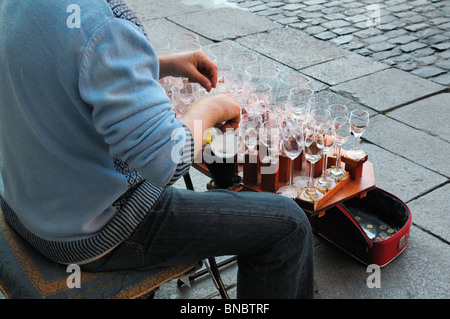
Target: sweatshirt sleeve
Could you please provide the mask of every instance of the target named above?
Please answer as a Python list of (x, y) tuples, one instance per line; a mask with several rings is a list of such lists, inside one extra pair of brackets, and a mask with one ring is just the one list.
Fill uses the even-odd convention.
[(164, 89), (158, 84), (159, 72), (159, 64), (157, 56), (146, 37), (138, 27), (128, 21), (122, 19), (112, 18), (99, 27), (90, 38), (84, 49), (80, 64), (79, 87), (81, 97), (91, 108), (92, 122), (96, 130), (103, 138), (108, 147), (111, 156), (128, 163), (130, 168), (138, 171), (142, 176), (153, 184), (162, 187), (171, 184), (188, 170), (193, 159), (192, 137), (188, 129), (176, 118)]

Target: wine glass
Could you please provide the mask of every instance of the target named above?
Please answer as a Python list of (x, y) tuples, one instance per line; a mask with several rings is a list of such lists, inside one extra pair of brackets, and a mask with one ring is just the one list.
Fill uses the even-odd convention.
[(335, 143), (337, 146), (337, 150), (336, 165), (331, 171), (332, 176), (337, 180), (344, 178), (346, 178), (345, 170), (341, 169), (341, 159), (342, 145), (346, 143), (351, 133), (351, 128), (350, 119), (345, 116), (339, 116), (334, 119), (332, 128), (332, 132), (335, 138)]
[(249, 155), (254, 155), (256, 152), (255, 148), (256, 148), (258, 141), (258, 132), (261, 126), (261, 115), (255, 112), (249, 112), (251, 113), (246, 113), (242, 115), (240, 124), (241, 132), (241, 137), (244, 142), (249, 150)]
[(323, 155), (324, 157), (322, 169), (322, 174), (320, 178), (316, 182), (316, 187), (320, 188), (325, 191), (329, 190), (336, 186), (336, 182), (331, 178), (329, 178), (327, 169), (327, 165), (328, 153), (334, 148), (335, 144), (335, 138), (332, 133), (332, 120), (330, 119), (324, 123), (319, 125), (318, 129), (318, 133), (322, 135), (324, 140)]
[(311, 90), (311, 82), (310, 78), (306, 76), (299, 73), (284, 73), (280, 75), (280, 83), (284, 86), (282, 87), (286, 87), (290, 89), (300, 87), (306, 88), (310, 88)]
[[(328, 108), (330, 112), (331, 119), (333, 120), (337, 117), (341, 116), (348, 117), (348, 109), (345, 105), (341, 104), (331, 104)], [(335, 144), (333, 151), (333, 155), (336, 156), (337, 152), (337, 145)]]
[(356, 159), (361, 159), (365, 157), (366, 153), (362, 150), (359, 149), (360, 139), (361, 136), (367, 127), (369, 123), (369, 112), (362, 110), (355, 110), (351, 112), (350, 116), (351, 130), (356, 139), (355, 148), (346, 152), (346, 156)]
[(280, 188), (276, 193), (290, 198), (296, 198), (299, 190), (299, 188), (294, 186), (293, 181), (293, 165), (294, 161), (300, 154), (302, 150), (304, 140), (303, 135), (303, 129), (300, 125), (299, 127), (296, 122), (288, 118), (284, 120), (285, 127), (281, 131), (281, 142), (283, 150), (286, 155), (290, 159), (290, 163), (289, 180), (288, 185)]
[(311, 108), (312, 110), (317, 109), (328, 109), (330, 104), (328, 99), (324, 97), (317, 96), (313, 96), (308, 101), (311, 106)]
[(323, 152), (324, 143), (323, 139), (323, 135), (319, 133), (315, 120), (311, 118), (308, 120), (308, 124), (305, 133), (305, 138), (303, 150), (304, 150), (305, 157), (310, 163), (310, 177), (309, 181), (308, 188), (302, 191), (300, 197), (305, 200), (310, 201), (314, 201), (318, 200), (323, 197), (324, 194), (315, 187), (313, 182), (314, 176), (314, 164), (320, 160), (322, 156)]
[(267, 151), (268, 159), (264, 155), (266, 154), (259, 154), (263, 156), (262, 161), (270, 160), (278, 155), (279, 146), (280, 142), (280, 133), (278, 121), (273, 119), (270, 119), (262, 123), (259, 134), (259, 140), (263, 146), (267, 147)]
[(330, 119), (330, 111), (327, 109), (315, 108), (317, 109), (312, 109), (311, 114), (311, 118), (313, 118), (314, 119), (317, 126), (318, 126), (325, 123)]
[[(301, 99), (298, 101), (291, 98), (288, 104), (287, 110), (288, 109), (292, 115), (294, 119), (296, 119), (300, 126), (304, 129), (306, 125), (308, 119), (310, 115), (310, 104)], [(309, 178), (305, 173), (306, 159), (302, 158), (301, 168), (301, 174), (295, 177), (293, 181), (295, 186), (302, 189), (308, 186)]]
[(278, 80), (280, 71), (278, 68), (271, 66), (258, 64), (254, 64), (247, 67), (246, 72), (250, 77), (250, 82), (256, 83), (260, 82), (266, 83), (272, 86), (272, 87), (276, 87)]
[(348, 110), (346, 106), (342, 104), (332, 104), (327, 108), (329, 109), (331, 118), (333, 119), (340, 116), (348, 116)]
[(303, 87), (297, 87), (290, 90), (290, 99), (291, 101), (304, 102), (308, 103), (309, 100), (314, 96), (314, 92), (311, 88)]
[(200, 91), (200, 87), (199, 84), (195, 83), (186, 82), (182, 82), (179, 88), (179, 93), (178, 91), (180, 103), (178, 103), (178, 111), (180, 115), (182, 115), (187, 107), (196, 100), (198, 99)]

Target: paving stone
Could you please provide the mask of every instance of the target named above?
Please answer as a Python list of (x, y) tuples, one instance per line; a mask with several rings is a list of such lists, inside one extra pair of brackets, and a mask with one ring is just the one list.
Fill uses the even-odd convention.
[(276, 19), (276, 23), (277, 22), (281, 24), (285, 25), (298, 22), (299, 20), (299, 18), (297, 17), (282, 17), (284, 18)]
[(408, 53), (427, 46), (426, 44), (416, 41), (403, 45), (401, 45), (400, 48), (403, 52), (407, 52)]
[(446, 226), (442, 221), (447, 220), (447, 216), (448, 194), (450, 194), (450, 183), (434, 190), (431, 192), (409, 203), (408, 205), (411, 211), (414, 212), (414, 224), (419, 226), (423, 229), (436, 235), (450, 243), (450, 234)]
[(397, 68), (404, 71), (410, 71), (414, 70), (418, 67), (418, 63), (413, 61), (405, 61), (407, 62), (397, 63), (396, 66)]
[[(388, 113), (388, 116), (413, 127), (423, 131), (433, 136), (437, 136), (450, 143), (450, 125), (448, 125), (448, 117), (442, 115), (446, 114), (450, 114), (450, 93), (442, 93), (404, 106)], [(428, 116), (423, 116), (425, 111)]]
[(437, 35), (432, 36), (425, 39), (424, 42), (428, 43), (429, 44), (437, 44), (448, 40), (449, 39), (448, 37), (441, 34), (437, 34)]
[(441, 75), (431, 78), (429, 79), (432, 81), (436, 83), (441, 85), (450, 86), (450, 73), (448, 72)]
[(393, 30), (385, 32), (384, 31), (384, 35), (390, 38), (393, 38), (398, 37), (403, 35), (407, 35), (407, 31), (403, 29), (395, 29), (397, 30)]
[(302, 22), (296, 22), (298, 23), (293, 23), (289, 24), (289, 28), (290, 27), (298, 29), (304, 29), (308, 27), (309, 25), (308, 23)]
[[(334, 7), (328, 7), (321, 10), (321, 12), (325, 14), (326, 15), (331, 15), (337, 13), (339, 13), (345, 10), (345, 8), (340, 7), (336, 6)], [(341, 18), (343, 18), (346, 16), (342, 15)]]
[[(378, 187), (394, 194), (406, 202), (419, 196), (431, 189), (440, 185), (446, 181), (446, 178), (405, 158), (403, 154), (398, 151), (385, 150), (376, 145), (372, 145), (368, 143), (362, 143), (360, 148), (367, 152), (369, 161), (373, 164), (376, 183)], [(380, 121), (379, 117), (383, 115), (379, 115), (370, 118), (369, 125), (361, 137), (366, 141), (365, 134), (368, 138), (381, 129), (387, 129)], [(404, 143), (408, 140), (397, 140), (397, 143)], [(397, 136), (394, 131), (389, 131), (393, 136)]]
[(400, 70), (390, 68), (376, 73), (331, 87), (333, 91), (351, 96), (364, 105), (381, 112), (389, 110), (417, 99), (446, 89), (442, 86)]
[(448, 23), (450, 19), (442, 17), (437, 17), (439, 18), (435, 18), (428, 21), (430, 23), (433, 25), (439, 25), (444, 23)]
[(373, 43), (375, 43), (385, 41), (389, 39), (387, 36), (380, 34), (382, 35), (376, 35), (376, 36), (364, 39), (364, 42), (372, 44)]
[(401, 5), (391, 6), (387, 6), (386, 9), (392, 12), (400, 12), (409, 10), (415, 7), (412, 6), (407, 4), (399, 4)]
[(333, 21), (327, 22), (322, 25), (328, 29), (334, 29), (343, 27), (348, 26), (351, 24), (347, 21), (343, 20), (335, 20)]
[(434, 64), (437, 66), (441, 68), (446, 70), (450, 70), (450, 60), (439, 60)]
[(146, 20), (163, 18), (175, 15), (183, 14), (193, 12), (197, 12), (202, 11), (207, 9), (199, 5), (189, 5), (183, 4), (178, 0), (168, 0), (164, 1), (156, 0), (127, 0), (126, 2), (129, 7), (135, 12), (137, 17), (142, 21)]
[[(342, 48), (348, 50), (352, 51), (355, 50), (363, 48), (365, 45), (364, 43), (354, 39), (348, 43), (341, 45)], [(346, 37), (353, 37), (353, 35), (346, 35), (348, 36), (343, 36)]]
[(367, 75), (387, 68), (387, 65), (377, 62), (372, 59), (361, 56), (353, 53), (346, 56), (300, 70), (307, 75), (330, 85), (334, 85)]
[(426, 28), (424, 29), (423, 29), (414, 33), (414, 35), (422, 39), (425, 39), (429, 37), (434, 35), (439, 34), (442, 32), (434, 28)]
[[(195, 34), (189, 31), (174, 23), (164, 18), (159, 19), (154, 19), (141, 21), (148, 35), (150, 42), (156, 41), (160, 41), (163, 39), (167, 39), (168, 35), (174, 36), (174, 35), (182, 33), (190, 33)], [(207, 45), (212, 43), (212, 41), (200, 36), (199, 39), (201, 45)], [(169, 40), (173, 40), (170, 37)]]
[(304, 7), (304, 5), (302, 4), (287, 4), (282, 7), (283, 10), (294, 11), (292, 10), (297, 10)]
[(313, 26), (308, 28), (307, 28), (303, 31), (307, 32), (307, 33), (312, 35), (326, 31), (327, 29), (321, 26)]
[(435, 55), (431, 55), (427, 56), (415, 58), (415, 61), (419, 62), (419, 64), (424, 65), (431, 65), (435, 63), (437, 59), (437, 56)]
[(437, 44), (432, 45), (432, 48), (434, 48), (440, 51), (444, 51), (445, 50), (450, 49), (450, 41), (446, 42), (442, 42)]
[[(377, 112), (358, 103), (352, 99), (344, 97), (344, 96), (337, 93), (329, 89), (325, 89), (317, 93), (316, 92), (317, 96), (326, 98), (329, 100), (330, 104), (342, 104), (346, 106), (348, 110), (348, 112), (350, 112), (357, 109), (362, 109), (368, 112), (370, 116), (373, 116), (377, 114)], [(354, 140), (350, 141), (351, 145), (354, 145)]]
[(351, 34), (357, 31), (358, 31), (358, 29), (351, 27), (342, 27), (344, 28), (339, 28), (331, 30), (332, 32), (342, 36), (345, 35)]
[(449, 23), (441, 24), (437, 26), (438, 28), (443, 30), (448, 31), (450, 30), (450, 21)]
[(367, 16), (362, 14), (358, 15), (354, 15), (345, 17), (343, 19), (352, 23), (356, 23), (364, 21), (367, 21)]
[(254, 33), (266, 31), (282, 27), (281, 26), (265, 18), (241, 9), (229, 8), (221, 8), (217, 9), (191, 13), (169, 17), (170, 20), (209, 39), (216, 41), (221, 41), (225, 39), (232, 39)]
[(367, 48), (372, 51), (377, 52), (389, 50), (395, 47), (396, 46), (390, 43), (384, 42), (377, 42), (379, 43), (375, 43), (368, 46)]
[(448, 299), (448, 274), (442, 270), (442, 265), (447, 265), (450, 257), (450, 251), (447, 244), (417, 227), (411, 226), (410, 238), (407, 248), (395, 259), (385, 267), (381, 268), (381, 283), (380, 288), (368, 289), (367, 282), (369, 276), (367, 266), (356, 262), (353, 258), (326, 240), (314, 249), (315, 264), (320, 265), (315, 273), (315, 280), (319, 290), (317, 299), (331, 299), (335, 298), (359, 300), (363, 299), (410, 299), (414, 298), (423, 299)]
[(326, 31), (315, 35), (316, 38), (323, 40), (329, 40), (335, 38), (337, 35), (335, 33), (328, 31)]
[(387, 40), (391, 43), (398, 44), (406, 44), (411, 42), (417, 40), (417, 37), (409, 35), (402, 35), (404, 36), (400, 36), (392, 39)]
[(329, 43), (317, 39), (301, 31), (290, 28), (284, 28), (282, 29), (275, 29), (267, 33), (262, 33), (251, 35), (237, 39), (237, 42), (245, 46), (253, 49), (257, 51), (297, 70), (313, 65), (341, 57), (350, 53)]
[(304, 1), (302, 2), (306, 5), (314, 5), (323, 4), (327, 2), (326, 0), (306, 0), (308, 1)]
[(382, 31), (376, 28), (370, 28), (363, 30), (359, 31), (354, 34), (355, 35), (362, 38), (367, 38), (372, 37), (378, 35), (382, 33)]
[[(324, 17), (326, 19), (329, 21), (330, 21), (341, 19), (345, 19), (346, 21), (346, 16), (340, 13), (333, 13), (331, 14), (325, 14)], [(322, 11), (323, 13), (323, 10)]]
[[(398, 48), (393, 48), (393, 49), (385, 51), (377, 52), (373, 54), (372, 53), (372, 57), (379, 61), (382, 60), (384, 60), (392, 57), (397, 56), (402, 54), (402, 51)], [(384, 61), (383, 62), (384, 64)]]
[(411, 56), (416, 57), (423, 57), (436, 54), (435, 53), (435, 50), (432, 49), (428, 47), (424, 47), (426, 48), (421, 49), (411, 52), (410, 53)]
[(352, 36), (354, 35), (346, 35), (344, 36), (340, 36), (331, 40), (330, 42), (339, 46), (343, 44), (346, 44), (352, 41), (354, 37)]
[(416, 23), (418, 24), (413, 24), (405, 27), (405, 29), (409, 31), (414, 32), (427, 28), (429, 25), (426, 23)]
[(266, 10), (270, 7), (265, 4), (259, 4), (261, 5), (254, 6), (250, 8), (247, 9), (251, 12), (256, 12), (254, 13), (261, 11)]
[(411, 73), (419, 76), (424, 78), (428, 78), (436, 76), (447, 72), (435, 66), (425, 66), (412, 71)]
[(444, 59), (450, 59), (450, 50), (446, 50), (448, 51), (441, 52), (437, 54), (440, 57)]
[[(416, 164), (428, 169), (429, 170), (449, 177), (450, 173), (450, 163), (447, 152), (443, 152), (442, 150), (449, 147), (449, 144), (438, 137), (432, 136), (422, 131), (416, 129), (384, 115), (378, 115), (370, 119), (370, 128), (364, 134), (364, 139), (386, 150), (403, 157)], [(442, 113), (436, 114), (431, 114), (427, 112), (427, 116), (431, 116), (435, 117), (442, 116)], [(441, 178), (440, 183), (444, 182)]]

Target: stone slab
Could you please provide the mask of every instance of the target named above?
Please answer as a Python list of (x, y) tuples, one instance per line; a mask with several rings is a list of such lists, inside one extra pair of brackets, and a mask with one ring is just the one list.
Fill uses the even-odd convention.
[[(194, 33), (170, 21), (165, 18), (155, 19), (142, 21), (142, 25), (143, 25), (149, 38), (150, 42), (154, 41), (158, 41), (161, 39), (167, 39), (173, 43), (173, 39), (176, 34), (186, 33), (190, 33), (194, 34)], [(199, 36), (200, 44), (203, 46), (213, 43), (212, 41), (203, 37)]]
[(299, 30), (291, 28), (284, 28), (282, 29), (275, 29), (270, 32), (257, 34), (237, 39), (240, 44), (253, 49), (265, 55), (286, 65), (298, 70), (317, 64), (345, 56), (350, 53), (324, 41), (319, 40)]
[[(403, 157), (397, 152), (393, 152), (372, 144), (362, 142), (360, 148), (368, 153), (368, 161), (373, 162), (376, 185), (381, 188), (389, 192), (394, 194), (404, 201), (408, 202), (413, 199), (446, 182), (448, 179)], [(366, 134), (369, 136), (373, 134), (377, 134), (378, 128), (376, 124), (369, 123), (367, 130), (362, 136), (364, 139)]]
[(138, 18), (142, 21), (161, 18), (193, 12), (202, 11), (206, 9), (199, 5), (189, 5), (183, 4), (185, 2), (178, 0), (163, 0), (165, 1), (157, 0), (126, 0), (126, 4), (135, 12)]
[(346, 106), (348, 110), (349, 113), (354, 110), (357, 109), (363, 109), (370, 113), (368, 114), (371, 116), (378, 114), (378, 113), (369, 108), (366, 107), (360, 104), (355, 101), (337, 93), (329, 89), (326, 89), (316, 93), (315, 92), (316, 96), (323, 97), (327, 98), (329, 100), (330, 104), (342, 104)]
[(448, 286), (448, 273), (445, 269), (450, 257), (450, 251), (447, 244), (417, 227), (411, 226), (409, 244), (404, 251), (386, 266), (380, 269), (380, 288), (369, 288), (366, 283), (373, 271), (367, 272), (367, 266), (358, 261), (329, 242), (325, 242), (314, 249), (315, 265), (315, 278), (319, 291), (315, 298), (320, 299), (404, 299), (446, 299), (450, 297), (450, 292)]
[(387, 111), (402, 105), (413, 102), (419, 99), (446, 89), (446, 87), (421, 78), (400, 70), (390, 68), (353, 80), (331, 87), (331, 89), (337, 92), (349, 95), (358, 100), (360, 103), (378, 111)]
[(450, 127), (448, 114), (450, 114), (450, 93), (445, 93), (436, 95), (408, 105), (406, 105), (389, 113), (388, 116), (428, 133), (429, 135), (437, 136), (450, 143)]
[(329, 61), (306, 68), (301, 70), (306, 74), (330, 85), (336, 85), (354, 79), (388, 68), (388, 65), (381, 63), (354, 53)]
[[(233, 52), (249, 52), (257, 55), (258, 59), (258, 63), (262, 65), (269, 65), (276, 68), (280, 70), (280, 74), (291, 74), (300, 73), (306, 76), (306, 75), (285, 65), (262, 54), (258, 52), (244, 46), (232, 40), (226, 40), (221, 42), (228, 45), (233, 46)], [(327, 89), (330, 86), (313, 78), (311, 78), (311, 86), (314, 91), (317, 92)], [(209, 46), (205, 46), (206, 49)]]
[[(432, 136), (424, 132), (397, 121), (385, 115), (378, 115), (371, 118), (369, 127), (363, 135), (363, 138), (378, 146), (421, 166), (450, 178), (449, 144), (438, 137)], [(419, 182), (422, 183), (421, 179)]]
[(277, 28), (282, 28), (280, 25), (266, 18), (241, 9), (233, 8), (219, 8), (215, 9), (178, 15), (169, 17), (170, 20), (205, 37), (214, 41), (221, 41), (227, 39), (233, 39), (256, 33), (268, 31)]
[(442, 238), (448, 242), (450, 242), (450, 224), (448, 221), (448, 196), (450, 193), (450, 184), (447, 184), (409, 203), (409, 207), (412, 212), (414, 224)]

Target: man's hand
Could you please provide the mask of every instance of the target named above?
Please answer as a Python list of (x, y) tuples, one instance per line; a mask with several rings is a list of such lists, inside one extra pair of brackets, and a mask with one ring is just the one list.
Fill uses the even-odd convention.
[(160, 66), (160, 78), (167, 76), (182, 77), (187, 78), (192, 82), (198, 83), (204, 87), (209, 92), (211, 88), (215, 88), (217, 83), (217, 66), (208, 58), (206, 54), (200, 51), (193, 52), (187, 52), (164, 55), (159, 56)]
[(230, 128), (234, 129), (238, 128), (240, 119), (240, 110), (236, 101), (229, 94), (218, 94), (203, 98), (191, 104), (181, 118), (181, 120), (189, 129), (193, 135), (195, 148), (195, 154), (197, 154), (201, 149), (205, 131), (213, 127), (218, 127), (223, 131)]

